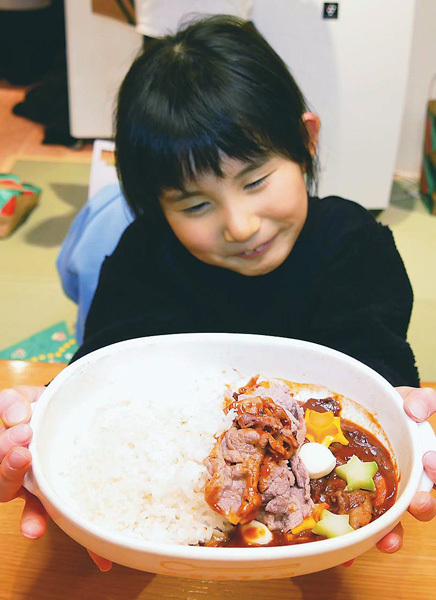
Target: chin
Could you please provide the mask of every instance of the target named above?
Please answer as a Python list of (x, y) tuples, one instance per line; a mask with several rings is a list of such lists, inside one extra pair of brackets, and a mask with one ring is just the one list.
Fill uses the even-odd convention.
[(286, 257), (281, 258), (283, 259), (265, 261), (264, 265), (260, 262), (257, 264), (245, 265), (241, 265), (237, 267), (230, 269), (242, 275), (247, 276), (258, 276), (265, 275), (272, 272), (281, 265), (284, 261)]
[(274, 267), (266, 268), (253, 269), (249, 271), (248, 270), (244, 272), (239, 272), (243, 275), (256, 277), (254, 276), (260, 276), (265, 275), (273, 271), (277, 268), (275, 265)]

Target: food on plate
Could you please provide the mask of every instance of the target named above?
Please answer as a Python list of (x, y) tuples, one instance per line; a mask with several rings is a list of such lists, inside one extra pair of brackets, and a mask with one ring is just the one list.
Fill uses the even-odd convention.
[(216, 437), (231, 426), (233, 419), (232, 413), (225, 414), (222, 409), (222, 394), (218, 390), (198, 403), (198, 398), (187, 396), (183, 404), (177, 404), (177, 388), (157, 399), (145, 393), (121, 400), (116, 398), (95, 403), (83, 421), (73, 420), (77, 426), (84, 425), (69, 439), (60, 432), (57, 446), (64, 457), (56, 469), (60, 476), (58, 483), (62, 495), (73, 509), (106, 532), (121, 535), (131, 541), (145, 541), (187, 545), (207, 542), (213, 535), (223, 535), (232, 526), (228, 521), (210, 508), (204, 499), (204, 488), (207, 481), (207, 470), (203, 463), (216, 442)]
[(314, 534), (330, 538), (346, 534), (354, 531), (353, 527), (350, 524), (350, 518), (348, 514), (335, 514), (326, 509), (321, 512), (320, 519), (312, 530)]
[(374, 476), (378, 470), (378, 466), (375, 461), (367, 462), (363, 462), (354, 454), (347, 463), (336, 468), (336, 473), (347, 482), (345, 489), (347, 491), (352, 491), (360, 489), (364, 490), (375, 491), (375, 485), (373, 479)]
[(244, 538), (248, 543), (255, 545), (266, 545), (271, 542), (273, 537), (271, 531), (263, 524), (258, 521), (254, 520), (249, 523), (241, 526), (241, 531)]
[(348, 441), (342, 432), (340, 424), (340, 419), (332, 410), (328, 410), (325, 412), (320, 412), (308, 408), (305, 413), (306, 429), (306, 438), (311, 442), (319, 443), (324, 445), (327, 447), (333, 442), (338, 442), (347, 446)]
[[(220, 435), (206, 463), (210, 478), (205, 488), (205, 497), (210, 507), (229, 521), (234, 527), (218, 538), (212, 538), (207, 545), (227, 546), (286, 545), (307, 542), (349, 533), (365, 525), (385, 512), (394, 503), (397, 486), (396, 472), (390, 454), (374, 436), (356, 425), (341, 418), (340, 397), (334, 394), (326, 398), (312, 398), (302, 403), (291, 391), (293, 384), (280, 380), (260, 381), (255, 377), (229, 397), (224, 410), (236, 413), (232, 426)], [(271, 539), (245, 533), (258, 530), (261, 523), (271, 532)]]
[(299, 448), (298, 455), (308, 473), (310, 479), (316, 479), (328, 475), (336, 467), (336, 460), (334, 455), (329, 448), (322, 444), (314, 442), (304, 444)]
[(234, 525), (248, 523), (254, 518), (263, 523), (272, 531), (289, 531), (313, 512), (314, 506), (310, 496), (309, 476), (297, 452), (305, 438), (304, 410), (293, 397), (285, 383), (278, 382), (266, 387), (258, 385), (254, 379), (241, 393), (235, 393), (233, 402), (228, 403), (226, 408), (237, 412), (232, 427), (222, 434), (209, 457), (207, 465), (210, 477), (205, 490), (206, 501), (215, 511), (224, 516)]
[(345, 398), (331, 392), (321, 397), (311, 396), (313, 386), (276, 379), (261, 380), (256, 375), (241, 387), (228, 388), (223, 402), (222, 395), (199, 398), (194, 394), (181, 404), (168, 394), (158, 401), (135, 398), (107, 401), (93, 408), (92, 418), (76, 434), (73, 440), (64, 443), (66, 460), (59, 472), (64, 486), (64, 494), (72, 507), (101, 528), (128, 538), (162, 543), (226, 547), (271, 546), (297, 544), (343, 535), (367, 524), (381, 515), (394, 503), (397, 489), (396, 469), (390, 453), (374, 435), (340, 416)]

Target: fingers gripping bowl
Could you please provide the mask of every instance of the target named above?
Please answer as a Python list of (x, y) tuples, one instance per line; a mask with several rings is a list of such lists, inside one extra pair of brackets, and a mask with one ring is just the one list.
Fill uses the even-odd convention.
[[(328, 348), (301, 341), (263, 336), (231, 334), (180, 334), (132, 340), (101, 349), (68, 366), (48, 387), (35, 407), (31, 423), (34, 433), (30, 448), (34, 459), (25, 486), (38, 496), (53, 519), (68, 535), (90, 550), (117, 563), (141, 570), (176, 576), (203, 579), (266, 579), (300, 575), (336, 566), (366, 551), (391, 530), (400, 519), (418, 489), (431, 489), (431, 484), (422, 472), (423, 453), (436, 445), (434, 435), (429, 424), (418, 426), (404, 414), (401, 397), (382, 377), (356, 360)], [(78, 486), (79, 471), (69, 472), (66, 453), (73, 445), (87, 453), (86, 469), (100, 469), (103, 458), (98, 455), (90, 458), (88, 439), (93, 430), (96, 407), (132, 401), (152, 402), (170, 415), (183, 414), (184, 406), (194, 403), (199, 409), (212, 410), (208, 400), (221, 398), (226, 386), (245, 381), (258, 372), (265, 377), (315, 385), (313, 395), (324, 397), (321, 387), (353, 400), (343, 405), (343, 416), (378, 437), (390, 451), (398, 476), (398, 490), (395, 504), (377, 519), (351, 533), (330, 539), (294, 545), (267, 547), (211, 547), (163, 542), (132, 537), (118, 528), (107, 528), (80, 511), (70, 492)], [(144, 460), (161, 460), (163, 473), (167, 468), (162, 453), (166, 441), (155, 436), (144, 450)], [(120, 422), (113, 434), (113, 447), (128, 424)], [(118, 478), (127, 476), (123, 469), (125, 455), (120, 451)], [(121, 500), (125, 506), (133, 500), (130, 493)], [(164, 523), (169, 520), (168, 514), (158, 515)], [(144, 427), (154, 430), (150, 420)], [(99, 496), (98, 490), (91, 490), (91, 495)], [(105, 511), (104, 501), (99, 510)]]

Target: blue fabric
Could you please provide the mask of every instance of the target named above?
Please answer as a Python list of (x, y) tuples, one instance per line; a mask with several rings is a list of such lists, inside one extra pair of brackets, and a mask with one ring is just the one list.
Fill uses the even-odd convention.
[(124, 198), (119, 184), (112, 184), (103, 188), (88, 201), (75, 218), (63, 243), (56, 263), (64, 291), (68, 297), (78, 304), (78, 314), (76, 326), (77, 343), (82, 344), (84, 327), (89, 308), (97, 286), (101, 266), (106, 256), (111, 255), (116, 247), (121, 236), (126, 228), (135, 219)]

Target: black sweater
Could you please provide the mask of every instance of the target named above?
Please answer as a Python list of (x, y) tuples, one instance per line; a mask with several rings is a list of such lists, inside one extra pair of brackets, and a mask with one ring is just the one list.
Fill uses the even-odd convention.
[(406, 340), (413, 299), (412, 289), (389, 228), (377, 223), (369, 212), (357, 204), (337, 197), (323, 198), (310, 198), (307, 220), (291, 253), (282, 265), (268, 275), (249, 277), (203, 263), (188, 252), (169, 229), (157, 238), (151, 235), (146, 223), (141, 219), (136, 220), (125, 232), (112, 256), (106, 258), (101, 270), (99, 282), (86, 323), (84, 341), (74, 359), (96, 349), (121, 340), (160, 334), (188, 332), (229, 332), (265, 334), (307, 340), (339, 350), (360, 360), (380, 373), (394, 385), (420, 385), (412, 351)]

